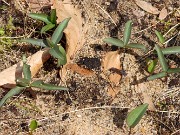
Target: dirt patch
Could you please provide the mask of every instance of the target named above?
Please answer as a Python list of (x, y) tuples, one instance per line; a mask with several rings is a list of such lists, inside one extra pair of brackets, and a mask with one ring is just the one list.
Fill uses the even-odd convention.
[[(106, 74), (103, 72), (101, 62), (103, 57), (110, 51), (118, 51), (117, 47), (111, 46), (104, 43), (102, 39), (109, 36), (121, 38), (125, 22), (130, 19), (133, 21), (133, 28), (131, 41), (144, 44), (149, 50), (153, 48), (157, 41), (154, 31), (156, 29), (165, 33), (172, 27), (178, 23), (177, 10), (178, 2), (174, 0), (165, 3), (161, 1), (151, 0), (152, 5), (160, 9), (166, 6), (169, 13), (172, 12), (165, 20), (161, 22), (157, 20), (157, 16), (148, 13), (140, 9), (133, 1), (103, 0), (98, 1), (92, 0), (91, 1), (85, 0), (81, 1), (77, 0), (72, 0), (70, 3), (79, 9), (83, 18), (83, 25), (86, 26), (87, 31), (84, 37), (85, 41), (82, 48), (77, 51), (71, 61), (81, 67), (93, 71), (93, 76), (86, 76), (73, 72), (69, 68), (65, 77), (64, 83), (58, 74), (60, 68), (56, 68), (56, 61), (52, 58), (44, 64), (43, 68), (39, 72), (34, 79), (41, 79), (54, 84), (60, 84), (68, 87), (70, 91), (49, 91), (37, 89), (33, 89), (35, 96), (28, 92), (24, 92), (20, 95), (13, 98), (0, 110), (0, 134), (27, 134), (29, 130), (27, 126), (32, 119), (36, 119), (39, 124), (38, 128), (34, 134), (40, 134), (49, 135), (47, 134), (78, 135), (82, 134), (91, 135), (101, 134), (110, 135), (126, 135), (130, 132), (125, 121), (127, 114), (130, 110), (138, 105), (143, 103), (142, 91), (150, 95), (155, 106), (158, 111), (153, 113), (149, 111), (136, 127), (132, 130), (132, 134), (141, 134), (145, 135), (150, 134), (165, 134), (169, 135), (177, 131), (180, 127), (179, 120), (180, 122), (179, 111), (180, 106), (179, 99), (180, 95), (179, 90), (179, 74), (172, 75), (167, 79), (159, 79), (147, 82), (145, 78), (150, 75), (144, 70), (145, 64), (145, 58), (148, 56), (152, 58), (155, 56), (150, 56), (139, 50), (134, 50), (120, 51), (120, 60), (123, 71), (117, 71), (122, 77), (117, 86), (114, 86), (107, 76), (109, 73), (116, 73), (116, 69)], [(18, 44), (10, 49), (0, 54), (2, 58), (0, 61), (0, 71), (20, 61), (22, 52), (30, 55), (41, 48), (28, 47), (21, 44)], [(179, 55), (166, 56), (171, 64), (177, 67), (179, 66)], [(109, 86), (119, 90), (113, 98), (108, 95)], [(167, 46), (174, 46), (179, 44), (179, 37), (175, 36)], [(177, 34), (179, 27), (166, 37), (168, 39)], [(0, 97), (3, 97), (8, 90), (0, 89)], [(139, 89), (142, 82), (146, 87), (146, 89)], [(159, 66), (155, 71), (159, 71)], [(38, 25), (34, 27), (40, 27)]]

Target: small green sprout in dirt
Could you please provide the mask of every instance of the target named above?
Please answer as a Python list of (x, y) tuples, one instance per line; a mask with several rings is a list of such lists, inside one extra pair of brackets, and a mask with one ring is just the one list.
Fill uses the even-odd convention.
[(56, 9), (51, 9), (50, 15), (49, 16), (45, 14), (39, 13), (30, 13), (29, 16), (30, 17), (37, 20), (43, 21), (43, 22), (47, 24), (41, 29), (41, 33), (45, 33), (45, 32), (50, 30), (56, 27), (57, 23), (56, 22), (57, 17), (56, 16)]
[(131, 35), (132, 25), (132, 21), (130, 20), (126, 22), (123, 36), (123, 40), (122, 40), (115, 38), (107, 38), (103, 39), (104, 42), (120, 47), (125, 48), (129, 48), (144, 49), (142, 50), (146, 51), (146, 47), (144, 45), (136, 43), (129, 43), (129, 40)]
[(146, 60), (147, 70), (151, 75), (154, 71), (158, 61), (158, 59), (152, 59), (148, 58)]
[(29, 127), (30, 131), (30, 135), (34, 134), (33, 133), (33, 131), (35, 131), (38, 127), (38, 122), (36, 120), (32, 120), (30, 123)]
[(131, 128), (134, 128), (139, 122), (145, 113), (148, 107), (148, 104), (146, 103), (144, 104), (139, 106), (134, 109), (130, 112), (128, 113), (126, 121), (128, 126)]
[(53, 57), (58, 59), (58, 63), (57, 65), (58, 67), (62, 65), (66, 64), (67, 60), (66, 55), (66, 53), (64, 49), (61, 45), (58, 45), (58, 44), (60, 41), (63, 35), (63, 32), (66, 27), (67, 27), (68, 23), (71, 18), (67, 18), (63, 20), (58, 26), (55, 30), (51, 38), (52, 39), (45, 38), (47, 39), (34, 39), (30, 38), (21, 40), (21, 41), (30, 43), (30, 44), (49, 48), (49, 52)]
[(61, 86), (56, 86), (51, 84), (45, 83), (41, 80), (32, 81), (30, 67), (30, 65), (26, 64), (26, 58), (27, 57), (23, 56), (23, 73), (24, 77), (22, 78), (17, 78), (16, 81), (16, 87), (11, 89), (1, 100), (0, 103), (0, 107), (2, 107), (5, 102), (10, 98), (13, 96), (18, 94), (22, 92), (24, 89), (33, 87), (38, 88), (44, 89), (47, 90), (68, 90), (68, 88)]
[(158, 45), (155, 45), (155, 48), (157, 52), (159, 61), (163, 71), (162, 72), (151, 76), (146, 79), (149, 80), (153, 80), (159, 78), (166, 77), (168, 74), (173, 73), (180, 73), (180, 68), (169, 68), (168, 63), (167, 65), (167, 60), (165, 58), (163, 53), (161, 49)]

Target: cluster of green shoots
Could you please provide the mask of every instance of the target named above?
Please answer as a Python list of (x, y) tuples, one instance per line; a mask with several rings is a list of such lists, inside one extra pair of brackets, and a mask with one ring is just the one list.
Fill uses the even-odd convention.
[[(49, 53), (55, 58), (57, 58), (58, 62), (57, 66), (60, 66), (66, 64), (67, 60), (66, 59), (66, 53), (64, 49), (59, 43), (63, 35), (63, 30), (67, 27), (69, 20), (70, 22), (70, 17), (64, 20), (58, 25), (57, 26), (56, 19), (57, 19), (56, 14), (56, 10), (52, 8), (50, 15), (41, 14), (33, 13), (29, 14), (30, 17), (44, 22), (46, 25), (41, 29), (40, 33), (44, 33), (56, 27), (55, 31), (53, 33), (51, 38), (41, 39), (34, 39), (30, 38), (21, 40), (24, 42), (27, 42), (33, 45), (49, 48)], [(0, 102), (0, 107), (11, 97), (22, 92), (24, 89), (33, 87), (40, 88), (48, 90), (68, 90), (68, 88), (45, 83), (44, 82), (40, 80), (36, 81), (32, 81), (31, 77), (30, 66), (26, 63), (26, 59), (27, 58), (23, 57), (23, 72), (24, 78), (20, 78), (16, 79), (16, 87), (12, 89), (4, 96)], [(152, 75), (147, 78), (147, 80), (153, 80), (159, 78), (165, 77), (169, 74), (172, 73), (179, 73), (180, 69), (178, 68), (169, 68), (169, 67), (166, 60), (164, 55), (169, 54), (173, 54), (180, 53), (180, 48), (179, 46), (166, 48), (160, 48), (159, 45), (155, 45), (155, 52), (158, 56), (159, 61), (163, 71), (159, 73)], [(143, 51), (147, 51), (147, 49), (144, 45), (136, 43), (129, 43), (129, 42), (131, 35), (132, 25), (132, 21), (128, 21), (125, 25), (124, 33), (123, 36), (123, 40), (118, 39), (114, 38), (107, 38), (103, 39), (104, 42), (117, 46), (120, 48), (125, 48), (123, 49), (129, 48), (142, 49)], [(127, 117), (127, 125), (131, 128), (135, 127), (141, 119), (145, 113), (148, 107), (148, 104), (144, 104), (137, 107), (130, 112)], [(157, 59), (155, 60), (151, 60), (149, 65), (148, 66), (148, 72), (153, 73), (154, 70), (157, 63)], [(157, 31), (155, 31), (156, 34), (159, 40), (160, 44), (164, 44), (165, 40), (161, 33)], [(30, 125), (30, 127), (32, 131), (36, 129), (37, 127), (37, 123), (34, 119)]]

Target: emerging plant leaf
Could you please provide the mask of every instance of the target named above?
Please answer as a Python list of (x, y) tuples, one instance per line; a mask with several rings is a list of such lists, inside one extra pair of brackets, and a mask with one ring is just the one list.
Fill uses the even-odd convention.
[(156, 34), (159, 40), (159, 42), (163, 44), (165, 42), (165, 38), (163, 36), (159, 31), (155, 30), (155, 34)]
[(49, 30), (55, 27), (55, 26), (56, 25), (51, 23), (46, 25), (41, 29), (41, 33), (44, 33)]
[(157, 52), (160, 63), (162, 67), (163, 71), (167, 71), (168, 70), (168, 66), (165, 58), (159, 46), (157, 45), (155, 45), (155, 48)]
[(167, 70), (167, 73), (180, 73), (180, 68), (171, 68)]
[(62, 65), (65, 65), (67, 62), (66, 52), (62, 46), (60, 44), (59, 49), (64, 59), (58, 59), (58, 64), (57, 65), (58, 67)]
[(42, 39), (37, 39), (29, 38), (27, 39), (23, 39), (20, 41), (25, 42), (30, 43), (30, 44), (39, 46), (44, 47), (48, 46), (46, 40)]
[(30, 17), (34, 19), (42, 21), (46, 23), (47, 24), (51, 23), (48, 16), (49, 15), (43, 14), (39, 13), (41, 14), (37, 13), (30, 13), (29, 16)]
[(57, 20), (56, 13), (56, 9), (52, 9), (50, 15), (50, 19), (51, 23), (56, 24), (56, 18)]
[(139, 106), (134, 109), (130, 112), (129, 113), (127, 117), (127, 120), (126, 121), (128, 126), (131, 128), (135, 127), (139, 122), (145, 113), (148, 107), (148, 104), (146, 103), (144, 104)]
[(22, 78), (18, 78), (17, 80), (16, 78), (16, 82), (17, 86), (24, 87), (28, 87), (30, 82), (28, 79)]
[(52, 36), (52, 41), (54, 44), (58, 44), (61, 39), (62, 38), (64, 29), (67, 27), (68, 23), (69, 22), (71, 18), (67, 18), (63, 20), (58, 26), (54, 32)]
[(167, 73), (166, 72), (162, 72), (151, 76), (147, 78), (148, 81), (160, 78), (167, 76)]
[(24, 88), (25, 87), (21, 87), (17, 86), (16, 87), (12, 89), (1, 99), (0, 103), (0, 107), (2, 107), (2, 106), (7, 100), (8, 99), (15, 95), (19, 94)]
[(32, 120), (29, 126), (31, 132), (35, 130), (38, 126), (38, 124), (36, 120)]
[(105, 42), (119, 47), (124, 47), (124, 45), (123, 41), (115, 38), (106, 38), (102, 40)]
[(147, 70), (149, 73), (153, 73), (158, 61), (158, 59), (153, 60), (149, 59), (147, 61)]
[(68, 88), (61, 86), (57, 86), (50, 84), (44, 83), (44, 82), (40, 80), (36, 80), (38, 81), (34, 81), (33, 84), (32, 82), (30, 86), (32, 87), (41, 88), (47, 90), (68, 90)]
[(129, 41), (131, 35), (132, 25), (132, 21), (130, 20), (126, 22), (124, 32), (123, 39), (124, 45), (127, 45)]
[[(26, 64), (26, 60), (25, 61), (23, 61), (23, 74), (25, 79), (27, 79), (30, 82), (31, 79), (31, 71), (30, 71), (30, 65)], [(26, 58), (23, 58), (26, 59)], [(24, 56), (25, 57), (25, 56)]]
[(164, 55), (165, 54), (175, 54), (180, 53), (180, 46), (172, 46), (174, 47), (163, 48), (161, 49)]
[(128, 44), (124, 47), (128, 48), (132, 48), (141, 49), (145, 51), (146, 51), (146, 47), (144, 45), (136, 43), (131, 43), (129, 44)]

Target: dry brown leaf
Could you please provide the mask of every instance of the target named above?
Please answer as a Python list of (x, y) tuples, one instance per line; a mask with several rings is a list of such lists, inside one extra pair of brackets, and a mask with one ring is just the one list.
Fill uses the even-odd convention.
[(151, 5), (151, 3), (146, 2), (142, 0), (135, 0), (135, 2), (139, 7), (148, 12), (152, 14), (159, 14), (159, 10)]
[[(1, 77), (0, 85), (1, 87), (10, 88), (14, 87), (15, 85), (15, 78), (22, 77), (22, 62), (20, 62), (6, 69), (1, 72), (0, 73), (0, 79)], [(27, 58), (27, 63), (31, 66), (30, 68), (32, 76), (34, 76), (43, 65), (43, 63), (47, 61), (50, 57), (50, 54), (48, 53), (48, 49), (44, 49), (44, 50), (39, 51), (34, 54), (31, 56)]]
[(142, 93), (144, 99), (144, 103), (148, 103), (149, 104), (148, 109), (152, 111), (155, 111), (156, 110), (154, 105), (152, 101), (152, 97), (145, 92)]
[[(114, 51), (112, 52), (108, 52), (105, 56), (102, 62), (102, 64), (104, 72), (108, 71), (106, 70), (114, 69), (121, 70), (120, 56), (118, 52), (119, 51)], [(121, 75), (117, 73), (113, 73), (109, 76), (109, 80), (115, 84), (116, 85), (118, 85), (121, 78)]]
[(81, 12), (72, 4), (71, 0), (57, 1), (59, 0), (52, 0), (53, 5), (52, 8), (55, 8), (57, 13), (58, 20), (56, 21), (61, 22), (66, 18), (72, 17), (71, 18), (71, 20), (69, 22), (67, 27), (64, 32), (66, 36), (66, 40), (67, 44), (66, 45), (67, 61), (69, 62), (71, 57), (72, 59), (78, 49), (79, 50), (82, 47), (84, 43), (83, 28), (82, 29), (83, 20), (81, 16)]
[(166, 18), (168, 14), (167, 9), (165, 7), (160, 11), (159, 18), (161, 20), (162, 20)]
[(93, 71), (86, 69), (81, 67), (76, 64), (69, 64), (65, 67), (68, 69), (72, 71), (73, 72), (75, 72), (81, 75), (89, 77), (95, 75)]
[(26, 1), (30, 9), (34, 11), (38, 11), (44, 7), (50, 6), (51, 5), (51, 1), (49, 0), (28, 0)]

